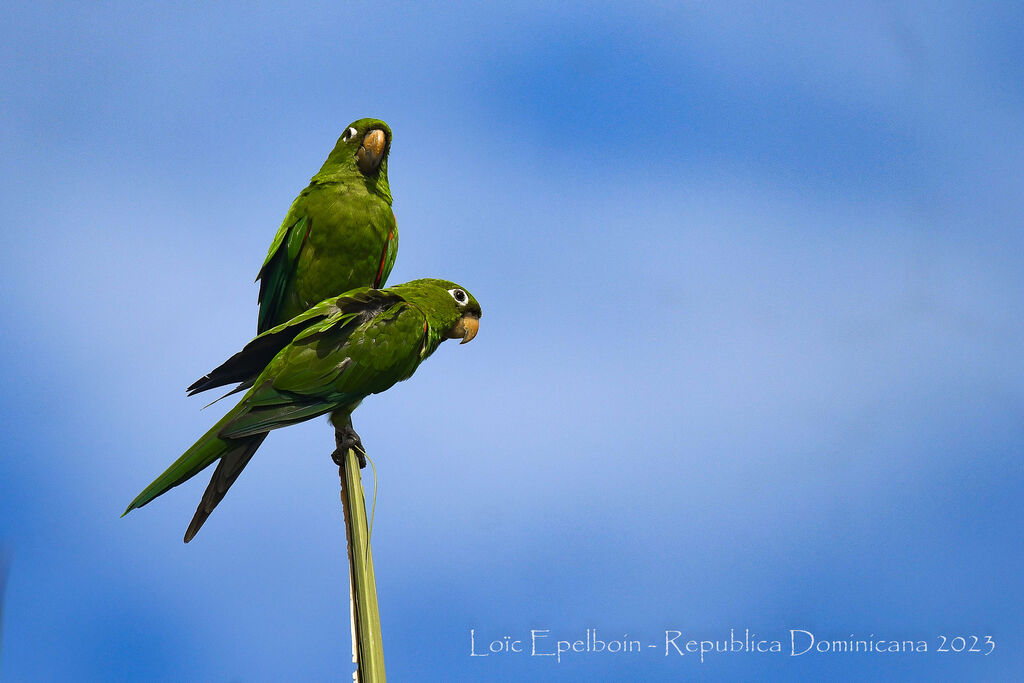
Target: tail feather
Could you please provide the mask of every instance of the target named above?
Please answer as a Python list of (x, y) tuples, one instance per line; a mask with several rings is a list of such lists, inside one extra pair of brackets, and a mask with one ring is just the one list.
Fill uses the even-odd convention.
[(229, 412), (187, 450), (132, 501), (122, 515), (122, 517), (132, 510), (143, 506), (170, 489), (183, 483), (203, 470), (230, 450), (238, 445), (239, 441), (223, 440), (216, 435), (229, 422), (240, 414), (243, 409), (240, 404)]
[(184, 542), (188, 543), (198, 532), (214, 509), (224, 497), (228, 489), (232, 485), (266, 437), (266, 433), (261, 433), (247, 439), (233, 442), (233, 447), (222, 455), (220, 460), (206, 489), (194, 516), (184, 536)]

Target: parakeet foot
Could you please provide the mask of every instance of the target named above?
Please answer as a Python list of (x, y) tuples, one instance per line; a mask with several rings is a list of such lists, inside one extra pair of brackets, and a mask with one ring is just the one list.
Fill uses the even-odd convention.
[(345, 456), (349, 448), (353, 449), (358, 457), (360, 468), (365, 468), (367, 464), (365, 456), (365, 450), (358, 435), (350, 424), (339, 427), (336, 426), (336, 449), (332, 454), (332, 458), (339, 467), (343, 465)]

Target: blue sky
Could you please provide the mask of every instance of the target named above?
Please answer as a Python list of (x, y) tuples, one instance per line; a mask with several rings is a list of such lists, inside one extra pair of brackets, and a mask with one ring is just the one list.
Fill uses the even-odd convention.
[[(272, 434), (198, 537), (186, 547), (180, 540), (206, 482), (201, 476), (122, 520), (125, 504), (222, 414), (182, 389), (240, 347), (255, 331), (255, 274), (284, 212), (352, 119), (385, 118), (395, 131), (389, 170), (402, 241), (392, 283), (430, 275), (460, 281), (486, 311), (474, 344), (443, 346), (412, 380), (365, 402), (354, 418), (380, 475), (373, 543), (389, 673), (394, 680), (1012, 680), (1021, 669), (1022, 460), (1024, 379), (1024, 72), (1024, 13), (1016, 3), (785, 5), (755, 3), (412, 6), (362, 3), (173, 9), (122, 2), (94, 7), (10, 2), (0, 13), (9, 35), (0, 47), (0, 204), (5, 246), (0, 255), (4, 438), (0, 472), (0, 550), (9, 560), (0, 669), (3, 680), (348, 680), (350, 650), (344, 540), (329, 426), (321, 419)], [(666, 629), (699, 640), (728, 638), (730, 628), (788, 642), (790, 628), (826, 638), (925, 639), (928, 653), (663, 655)], [(660, 645), (641, 654), (470, 657), (470, 637), (528, 639), (532, 628), (572, 641), (591, 630)], [(992, 655), (935, 652), (943, 637), (992, 636)]]

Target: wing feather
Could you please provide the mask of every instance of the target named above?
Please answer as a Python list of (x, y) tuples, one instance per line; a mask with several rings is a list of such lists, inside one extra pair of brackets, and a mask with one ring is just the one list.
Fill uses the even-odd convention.
[(294, 203), (273, 241), (267, 256), (256, 279), (260, 282), (259, 296), (258, 332), (262, 333), (269, 329), (283, 305), (286, 292), (294, 274), (296, 261), (312, 226), (312, 220), (299, 209), (303, 194)]
[[(277, 354), (291, 343), (320, 336), (327, 331), (337, 328), (346, 328), (348, 333), (355, 328), (345, 326), (354, 321), (363, 320), (373, 315), (381, 309), (400, 301), (400, 297), (384, 290), (351, 291), (339, 297), (326, 300), (292, 319), (259, 335), (226, 361), (188, 387), (188, 394), (192, 395), (209, 389), (234, 383), (241, 383), (234, 391), (248, 388)], [(325, 347), (323, 353), (337, 348), (347, 337), (347, 333), (338, 336), (335, 344), (329, 348)]]

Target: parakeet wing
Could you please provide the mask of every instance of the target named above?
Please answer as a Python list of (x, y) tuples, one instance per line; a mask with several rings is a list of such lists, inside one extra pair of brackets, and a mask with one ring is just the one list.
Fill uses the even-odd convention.
[(377, 393), (410, 376), (420, 361), (425, 335), (426, 317), (418, 308), (403, 301), (399, 301), (370, 317), (341, 319), (337, 317), (303, 331), (266, 370), (245, 400), (246, 410), (232, 419), (219, 433), (221, 438), (234, 439), (268, 431), (356, 403), (369, 394)]
[(328, 299), (290, 320), (259, 335), (221, 365), (189, 386), (187, 390), (190, 396), (212, 388), (242, 382), (242, 388), (247, 388), (274, 357), (298, 336), (306, 330), (319, 328), (319, 324), (331, 317), (333, 325), (340, 321), (364, 318), (400, 300), (397, 296), (382, 290), (366, 290), (344, 294), (340, 297)]
[(295, 263), (312, 226), (312, 220), (304, 211), (305, 191), (296, 199), (285, 218), (273, 241), (257, 278), (260, 282), (258, 325), (258, 332), (265, 332), (277, 318), (295, 269)]

